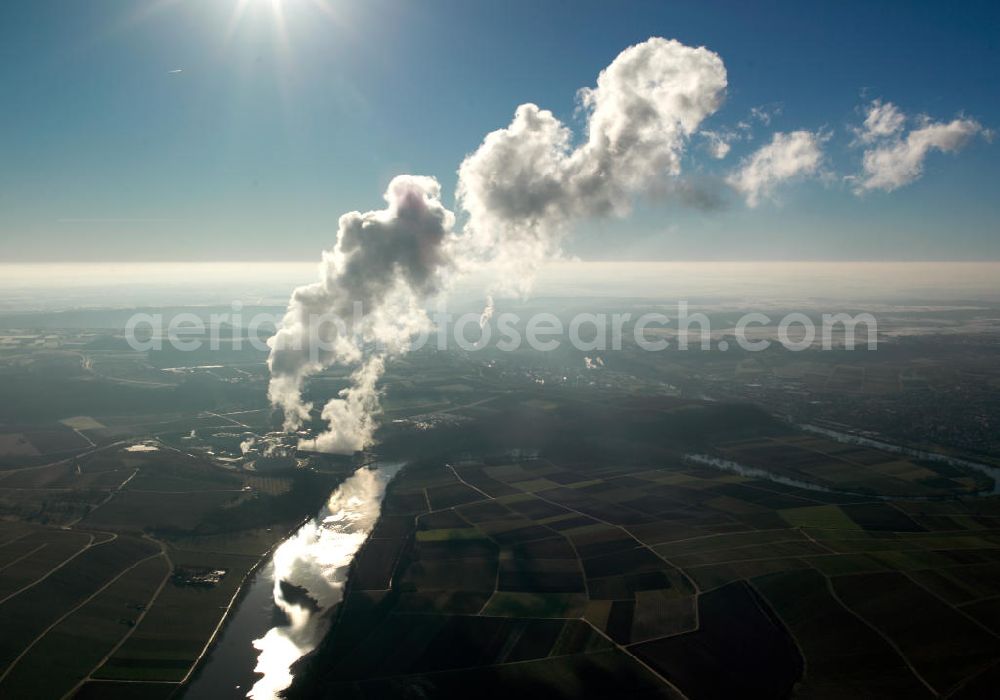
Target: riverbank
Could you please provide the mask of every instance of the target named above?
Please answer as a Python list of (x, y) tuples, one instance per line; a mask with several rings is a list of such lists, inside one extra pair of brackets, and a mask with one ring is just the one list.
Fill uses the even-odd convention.
[[(777, 456), (761, 457), (761, 447), (722, 445), (708, 453), (689, 453), (684, 455), (685, 461), (755, 479), (763, 479), (788, 487), (858, 499), (871, 499), (885, 501), (935, 501), (992, 496), (1000, 494), (1000, 469), (954, 456), (887, 442), (873, 437), (844, 432), (809, 424), (790, 424), (797, 429), (826, 440), (823, 446), (812, 441), (806, 446), (800, 440), (781, 436), (766, 444), (788, 450), (788, 461), (783, 463)], [(839, 445), (848, 445), (856, 449), (845, 455)]]
[[(344, 586), (353, 557), (367, 539), (377, 522), (385, 486), (399, 467), (390, 463), (374, 469), (363, 466), (358, 468), (331, 491), (324, 506), (315, 514), (306, 518), (264, 556), (242, 584), (239, 598), (234, 600), (212, 648), (177, 696), (191, 700), (246, 697), (249, 691), (256, 698), (273, 698), (292, 681), (291, 666), (302, 656), (319, 644), (328, 629), (331, 612), (342, 598)], [(299, 592), (308, 597), (308, 605), (300, 595), (285, 596), (288, 591)], [(287, 584), (276, 588), (276, 580)]]
[[(339, 604), (330, 613), (328, 627), (323, 639), (311, 652), (301, 657), (294, 665), (292, 669), (295, 679), (309, 673), (309, 665), (340, 621), (343, 614), (344, 606)], [(357, 578), (357, 564), (358, 558), (364, 551), (371, 541), (374, 534), (383, 520), (384, 514), (381, 510), (368, 534), (348, 566), (342, 591), (342, 599), (346, 599), (351, 593)], [(411, 466), (411, 463), (404, 463), (388, 483), (382, 498), (383, 503), (391, 495), (393, 487)]]
[(1000, 468), (961, 457), (934, 452), (916, 447), (891, 443), (881, 439), (849, 432), (845, 432), (810, 424), (800, 424), (796, 426), (805, 431), (824, 436), (841, 443), (869, 447), (896, 454), (980, 472), (992, 480), (994, 485), (990, 493), (977, 492), (970, 495), (993, 495), (1000, 494)]
[(231, 619), (233, 611), (243, 600), (248, 589), (248, 585), (271, 559), (275, 551), (315, 516), (307, 515), (300, 519), (296, 524), (292, 526), (262, 554), (254, 565), (243, 576), (239, 586), (230, 600), (212, 635), (207, 642), (201, 653), (184, 678), (171, 698), (187, 698), (191, 684), (195, 682), (207, 659), (214, 650), (215, 644)]

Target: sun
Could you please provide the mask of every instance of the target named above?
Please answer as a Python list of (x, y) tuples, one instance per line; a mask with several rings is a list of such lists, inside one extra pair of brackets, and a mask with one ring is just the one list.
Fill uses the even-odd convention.
[(328, 19), (337, 19), (337, 15), (332, 8), (330, 0), (236, 0), (228, 28), (227, 35), (231, 35), (248, 14), (257, 15), (262, 8), (270, 8), (270, 18), (280, 33), (284, 33), (286, 29), (286, 17), (289, 13), (298, 14), (303, 10), (317, 10)]

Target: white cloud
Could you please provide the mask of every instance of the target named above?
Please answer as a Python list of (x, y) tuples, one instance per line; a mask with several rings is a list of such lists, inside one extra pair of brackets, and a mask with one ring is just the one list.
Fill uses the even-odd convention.
[(782, 114), (782, 106), (779, 102), (768, 105), (763, 105), (751, 108), (750, 115), (751, 119), (756, 120), (766, 126), (770, 125), (773, 118)]
[(745, 197), (748, 206), (755, 208), (763, 198), (771, 198), (777, 185), (791, 179), (818, 175), (823, 161), (822, 144), (825, 138), (811, 131), (800, 130), (788, 133), (776, 132), (771, 141), (741, 162), (740, 167), (727, 178), (727, 182)]
[(708, 130), (703, 130), (699, 133), (706, 139), (706, 147), (709, 153), (713, 158), (721, 160), (727, 156), (731, 149), (731, 141), (736, 140), (733, 134), (726, 132), (720, 132)]
[(918, 127), (903, 135), (906, 116), (892, 104), (877, 100), (870, 104), (863, 126), (856, 130), (860, 142), (866, 144), (862, 159), (862, 174), (849, 178), (855, 182), (855, 193), (860, 194), (873, 190), (893, 191), (914, 181), (922, 175), (924, 162), (928, 154), (934, 150), (949, 153), (957, 153), (976, 135), (990, 136), (977, 121), (966, 118), (957, 118), (947, 123), (930, 121), (927, 117), (920, 118)]
[(572, 133), (552, 113), (533, 104), (520, 105), (510, 126), (488, 134), (479, 148), (464, 160), (459, 170), (458, 201), (470, 216), (465, 230), (473, 253), (488, 257), (492, 265), (501, 268), (509, 291), (526, 293), (538, 264), (557, 252), (570, 221), (581, 218), (627, 213), (636, 194), (654, 189), (670, 176), (679, 176), (685, 146), (705, 118), (721, 107), (728, 79), (721, 57), (704, 47), (692, 48), (673, 40), (653, 38), (624, 50), (598, 77), (596, 87), (580, 90), (582, 106), (588, 111), (587, 140), (572, 149)]
[(876, 98), (870, 105), (862, 127), (854, 131), (862, 143), (871, 143), (879, 139), (894, 136), (902, 130), (906, 119), (904, 114), (892, 103), (884, 103)]
[[(657, 196), (714, 209), (721, 187), (715, 178), (681, 178), (682, 160), (692, 137), (700, 134), (713, 158), (726, 158), (732, 143), (751, 138), (753, 123), (770, 124), (781, 106), (757, 107), (733, 129), (701, 130), (702, 123), (721, 107), (728, 83), (723, 60), (711, 50), (653, 37), (621, 52), (579, 96), (588, 124), (579, 139), (549, 111), (531, 103), (519, 105), (509, 126), (488, 134), (458, 168), (457, 202), (467, 216), (462, 230), (454, 231), (455, 215), (442, 205), (439, 182), (429, 177), (401, 175), (393, 179), (385, 194), (385, 209), (341, 216), (335, 246), (323, 254), (318, 282), (295, 289), (278, 332), (271, 340), (269, 399), (284, 411), (286, 429), (295, 429), (310, 418), (312, 406), (301, 398), (305, 379), (336, 363), (353, 369), (350, 386), (325, 404), (321, 415), (328, 429), (303, 447), (333, 452), (353, 452), (372, 442), (380, 410), (378, 384), (387, 360), (409, 349), (413, 336), (430, 327), (425, 305), (467, 270), (485, 266), (500, 283), (488, 291), (527, 294), (539, 265), (559, 253), (562, 240), (572, 224), (580, 219), (627, 214), (638, 195)], [(864, 146), (863, 173), (855, 179), (857, 190), (895, 189), (919, 177), (928, 151), (959, 151), (974, 134), (988, 135), (978, 123), (967, 118), (937, 124), (925, 119), (904, 135), (906, 117), (892, 104), (878, 101), (871, 103), (862, 126), (855, 130), (857, 146)], [(743, 160), (725, 180), (754, 208), (786, 181), (820, 175), (824, 166), (823, 134), (802, 130), (774, 134), (771, 141)], [(486, 324), (494, 310), (491, 296), (480, 322)], [(320, 322), (334, 315), (347, 325), (340, 327)]]

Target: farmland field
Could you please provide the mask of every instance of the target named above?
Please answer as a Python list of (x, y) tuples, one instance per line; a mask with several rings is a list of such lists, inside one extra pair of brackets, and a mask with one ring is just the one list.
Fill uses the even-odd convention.
[[(297, 669), (290, 697), (310, 698), (321, 692), (379, 699), (422, 692), (432, 697), (466, 697), (469, 683), (484, 697), (509, 697), (511, 687), (550, 698), (570, 698), (584, 689), (644, 698), (778, 697), (982, 697), (1000, 658), (1000, 500), (984, 491), (984, 475), (949, 464), (846, 443), (796, 429), (751, 406), (658, 395), (612, 386), (511, 386), (474, 367), (455, 380), (455, 366), (428, 359), (429, 369), (416, 377), (391, 369), (379, 452), (346, 459), (297, 451), (272, 458), (270, 449), (295, 439), (270, 430), (272, 415), (253, 400), (233, 399), (203, 410), (190, 407), (201, 394), (177, 395), (176, 387), (243, 379), (261, 384), (260, 370), (193, 369), (190, 377), (140, 366), (98, 365), (165, 398), (161, 412), (68, 409), (57, 413), (39, 404), (36, 422), (8, 425), (0, 468), (0, 695), (16, 695), (31, 683), (45, 697), (133, 698), (181, 695), (249, 571), (365, 458), (409, 462), (389, 486), (379, 521), (352, 563), (344, 600), (332, 613), (332, 631)], [(343, 377), (332, 373), (313, 388), (316, 392), (343, 386)], [(114, 389), (132, 397), (137, 385), (125, 383)]]
[[(810, 489), (688, 462), (681, 450), (651, 456), (635, 445), (623, 458), (567, 447), (550, 419), (549, 450), (527, 458), (495, 452), (453, 461), (443, 446), (440, 459), (410, 466), (388, 487), (381, 529), (358, 554), (347, 594), (330, 635), (292, 687), (292, 697), (311, 697), (317, 687), (361, 689), (363, 698), (434, 688), (435, 697), (457, 697), (456, 685), (509, 674), (515, 657), (520, 674), (587, 666), (593, 684), (619, 683), (644, 697), (730, 697), (837, 696), (845, 690), (863, 697), (933, 697), (976, 682), (1000, 657), (995, 596), (1000, 547), (1000, 505), (992, 498), (965, 498), (974, 480), (957, 477), (928, 486), (926, 473), (899, 469), (899, 456), (853, 449), (810, 436), (763, 439), (771, 470), (805, 478), (807, 462), (843, 461), (842, 494), (828, 478), (829, 490)], [(555, 652), (548, 638), (564, 639), (571, 629), (590, 635)], [(950, 488), (951, 500), (906, 500)], [(927, 610), (933, 625), (903, 611)], [(545, 685), (551, 697), (572, 697), (570, 692)], [(542, 681), (527, 676), (516, 681), (529, 689)], [(469, 655), (436, 653), (444, 649), (464, 649)], [(734, 458), (737, 448), (720, 445)]]
[[(190, 426), (213, 426), (221, 432), (240, 428), (255, 415), (239, 410), (238, 417), (168, 413), (158, 422), (155, 416), (80, 415), (0, 433), (0, 659), (0, 697), (25, 697), (24, 688), (31, 688), (31, 697), (167, 697), (175, 692), (205, 650), (249, 569), (309, 512), (313, 512), (345, 472), (292, 471), (243, 474), (214, 458), (209, 448), (191, 445)], [(198, 585), (189, 581), (204, 571), (224, 571), (216, 584)]]

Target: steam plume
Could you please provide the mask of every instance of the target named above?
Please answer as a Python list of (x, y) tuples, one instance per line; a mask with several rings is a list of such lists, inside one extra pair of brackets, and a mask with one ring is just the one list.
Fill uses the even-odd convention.
[[(352, 376), (352, 384), (321, 410), (329, 429), (302, 447), (332, 452), (354, 452), (371, 442), (379, 407), (377, 385), (387, 357), (407, 351), (411, 337), (430, 324), (422, 304), (442, 290), (457, 271), (488, 265), (501, 275), (497, 291), (527, 294), (539, 265), (557, 253), (570, 224), (579, 218), (627, 214), (636, 195), (662, 187), (665, 179), (678, 176), (686, 144), (704, 120), (722, 105), (727, 82), (725, 65), (715, 52), (655, 37), (623, 51), (598, 77), (596, 87), (580, 90), (580, 104), (587, 117), (586, 137), (575, 147), (572, 132), (549, 112), (531, 103), (519, 106), (509, 127), (492, 132), (459, 167), (458, 200), (468, 219), (460, 235), (453, 233), (454, 217), (440, 202), (440, 187), (434, 178), (405, 175), (394, 178), (386, 193), (387, 209), (365, 213), (353, 212), (341, 217), (336, 246), (322, 258), (320, 281), (295, 290), (278, 334), (271, 339), (269, 399), (284, 411), (286, 430), (297, 429), (308, 419), (313, 406), (301, 397), (304, 379), (336, 363), (359, 367)], [(480, 322), (486, 324), (493, 312), (492, 296)], [(331, 315), (351, 321), (349, 327), (328, 322)]]
[(688, 140), (704, 119), (721, 107), (727, 82), (726, 71), (720, 56), (705, 48), (691, 48), (671, 39), (653, 38), (622, 51), (599, 75), (596, 87), (580, 90), (581, 105), (588, 115), (586, 139), (574, 149), (571, 131), (550, 112), (530, 103), (519, 106), (509, 127), (488, 134), (479, 148), (465, 159), (459, 169), (458, 198), (469, 217), (464, 233), (469, 256), (484, 258), (503, 276), (502, 291), (526, 294), (542, 261), (556, 253), (570, 223), (577, 218), (627, 214), (636, 194), (650, 190), (667, 177), (681, 174), (681, 158)]
[(331, 428), (314, 441), (313, 447), (329, 451), (355, 451), (371, 439), (378, 402), (376, 383), (384, 368), (382, 357), (405, 351), (412, 337), (429, 323), (422, 301), (437, 292), (451, 264), (443, 246), (453, 227), (455, 216), (440, 203), (440, 186), (434, 178), (403, 175), (393, 179), (385, 194), (385, 210), (347, 213), (340, 218), (336, 246), (323, 254), (319, 282), (295, 289), (278, 333), (269, 340), (270, 402), (284, 411), (285, 430), (296, 430), (309, 416), (312, 406), (301, 397), (304, 379), (334, 364), (353, 365), (360, 362), (368, 349), (373, 354), (351, 378), (354, 385), (326, 404), (321, 414)]

